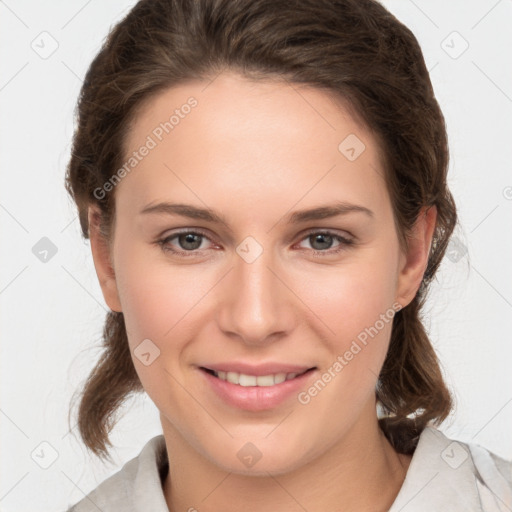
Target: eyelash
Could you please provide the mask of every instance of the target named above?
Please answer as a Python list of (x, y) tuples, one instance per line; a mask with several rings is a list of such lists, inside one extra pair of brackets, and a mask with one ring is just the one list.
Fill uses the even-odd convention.
[[(331, 256), (346, 250), (355, 243), (353, 239), (348, 239), (328, 230), (312, 230), (304, 235), (304, 237), (300, 240), (301, 242), (313, 235), (326, 235), (332, 237), (341, 243), (340, 248), (322, 251), (318, 250), (312, 250), (314, 256)], [(156, 242), (164, 252), (184, 257), (196, 257), (199, 251), (198, 249), (187, 251), (178, 251), (169, 247), (169, 242), (180, 235), (187, 234), (192, 234), (201, 236), (209, 240), (209, 236), (200, 230), (183, 230), (156, 241)]]

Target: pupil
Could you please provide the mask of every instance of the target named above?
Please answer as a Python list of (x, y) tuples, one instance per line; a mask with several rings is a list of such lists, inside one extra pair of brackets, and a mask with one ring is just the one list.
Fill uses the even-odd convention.
[[(316, 243), (316, 240), (320, 239), (320, 243), (322, 243), (322, 239), (325, 240), (327, 240), (327, 247), (321, 247), (321, 249), (324, 249), (329, 248), (332, 242), (332, 236), (325, 234), (318, 234), (316, 235), (312, 235), (312, 236), (315, 241), (314, 243)], [(324, 244), (326, 243), (324, 240)]]
[[(192, 249), (196, 249), (201, 245), (200, 236), (201, 235), (197, 235), (190, 233), (186, 233), (188, 234), (182, 235), (180, 237), (180, 243), (184, 248), (194, 250)], [(186, 245), (188, 244), (192, 244), (192, 247)], [(194, 243), (194, 238), (196, 238), (196, 240)]]

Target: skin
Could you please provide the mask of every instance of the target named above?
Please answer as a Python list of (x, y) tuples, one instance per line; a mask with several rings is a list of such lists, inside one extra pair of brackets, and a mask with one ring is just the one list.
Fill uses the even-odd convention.
[[(376, 416), (375, 385), (389, 345), (391, 321), (307, 404), (301, 404), (295, 395), (274, 409), (257, 412), (244, 411), (225, 404), (206, 384), (196, 365), (235, 359), (258, 363), (276, 361), (317, 367), (304, 389), (312, 385), (348, 348), (357, 335), (397, 303), (404, 307), (412, 301), (425, 271), (436, 218), (435, 208), (421, 211), (407, 252), (400, 251), (376, 139), (325, 91), (284, 82), (253, 82), (226, 71), (211, 82), (192, 82), (164, 91), (141, 108), (126, 141), (127, 154), (139, 148), (156, 127), (193, 95), (199, 103), (116, 187), (116, 227), (110, 247), (98, 235), (91, 206), (89, 212), (93, 258), (105, 301), (113, 311), (123, 311), (134, 365), (144, 388), (159, 409), (171, 469), (163, 487), (169, 510), (232, 511), (301, 511), (340, 510), (376, 511), (389, 509), (402, 485), (411, 457), (397, 454), (380, 431)], [(160, 201), (179, 202), (212, 209), (226, 217), (226, 225), (165, 214), (140, 215), (143, 207)], [(357, 212), (295, 225), (287, 224), (286, 217), (294, 211), (325, 205), (339, 200), (365, 206), (374, 212), (373, 217)], [(186, 257), (164, 252), (155, 241), (172, 235), (180, 228), (199, 228), (208, 235), (197, 240), (195, 256)], [(356, 134), (367, 148), (351, 162), (337, 148), (348, 134)], [(248, 235), (256, 239), (264, 252), (249, 264), (235, 250)], [(159, 347), (160, 355), (147, 367), (132, 352), (146, 338)], [(357, 242), (336, 254), (332, 253), (343, 245), (334, 237), (331, 244), (310, 236), (312, 228), (351, 238)], [(242, 464), (236, 453), (250, 441), (263, 456), (251, 469)], [(175, 237), (166, 245), (184, 253), (192, 244)]]

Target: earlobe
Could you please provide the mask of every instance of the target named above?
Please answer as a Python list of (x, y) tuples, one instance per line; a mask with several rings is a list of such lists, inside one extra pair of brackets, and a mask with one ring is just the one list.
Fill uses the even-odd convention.
[(429, 207), (423, 207), (420, 212), (409, 239), (409, 246), (406, 254), (402, 253), (398, 277), (397, 294), (396, 300), (404, 307), (410, 303), (414, 298), (419, 288), (428, 264), (428, 260), (432, 239), (436, 224), (437, 214), (436, 205)]
[(101, 213), (98, 207), (94, 205), (90, 205), (88, 211), (89, 235), (94, 264), (95, 268), (105, 301), (112, 311), (121, 312), (122, 310), (119, 298), (115, 273), (111, 259), (111, 252), (105, 239), (101, 235), (99, 222), (101, 218)]

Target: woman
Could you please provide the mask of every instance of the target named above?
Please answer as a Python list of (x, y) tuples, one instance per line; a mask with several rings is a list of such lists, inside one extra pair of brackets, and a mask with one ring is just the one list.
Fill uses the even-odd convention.
[(86, 382), (79, 408), (79, 430), (87, 447), (106, 458), (115, 411), (132, 392), (146, 391), (159, 410), (163, 433), (147, 442), (140, 454), (69, 510), (235, 511), (342, 510), (346, 511), (505, 510), (512, 507), (512, 464), (480, 447), (452, 441), (436, 428), (451, 413), (452, 401), (419, 314), (430, 283), (438, 268), (458, 218), (447, 183), (448, 149), (444, 119), (436, 101), (418, 42), (410, 31), (374, 0), (197, 0), (142, 0), (115, 26), (86, 75), (78, 106), (78, 123), (65, 184), (77, 205), (83, 236), (90, 239), (96, 271), (109, 312), (104, 329), (104, 354)]

